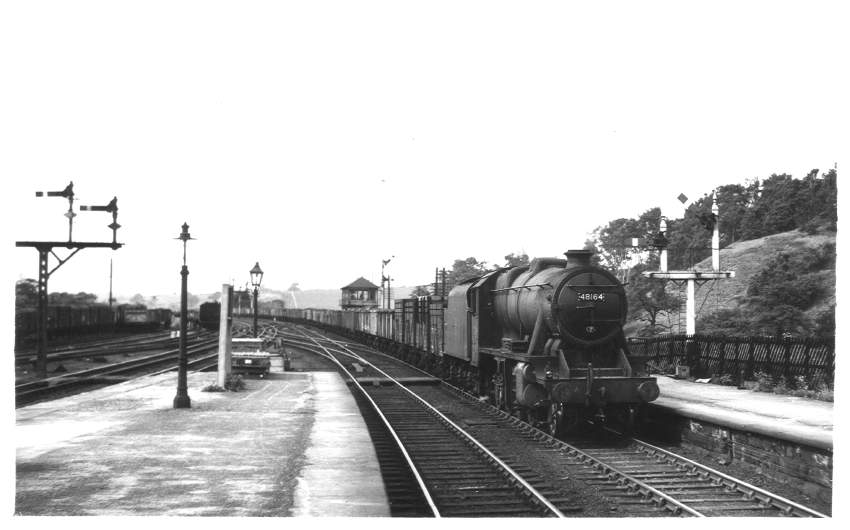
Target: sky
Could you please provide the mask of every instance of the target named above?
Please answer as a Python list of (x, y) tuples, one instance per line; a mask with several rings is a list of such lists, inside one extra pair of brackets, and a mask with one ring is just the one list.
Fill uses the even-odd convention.
[[(14, 248), (14, 241), (67, 240), (66, 199), (34, 197), (36, 191), (60, 190), (73, 180), (78, 205), (100, 205), (118, 197), (121, 250), (85, 249), (50, 276), (49, 291), (92, 292), (106, 299), (112, 260), (114, 293), (119, 296), (178, 294), (183, 244), (175, 239), (186, 221), (194, 238), (187, 250), (190, 293), (211, 293), (227, 282), (243, 286), (255, 261), (265, 270), (263, 285), (270, 288), (336, 289), (361, 276), (379, 284), (382, 260), (394, 256), (386, 271), (398, 286), (430, 283), (436, 269), (470, 256), (498, 265), (509, 252), (551, 257), (582, 246), (593, 228), (661, 206), (669, 217), (680, 217), (679, 192), (696, 199), (717, 186), (785, 172), (801, 178), (812, 169), (841, 168), (847, 145), (846, 17), (840, 2), (336, 2), (250, 2), (5, 2), (0, 10), (0, 172), (4, 177), (5, 275), (10, 293), (16, 280), (37, 277), (37, 252), (30, 248)], [(108, 213), (76, 211), (74, 241), (111, 241)]]

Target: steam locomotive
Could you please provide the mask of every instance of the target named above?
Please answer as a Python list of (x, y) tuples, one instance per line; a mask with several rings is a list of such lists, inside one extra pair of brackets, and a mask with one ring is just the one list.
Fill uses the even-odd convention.
[(339, 329), (421, 365), (439, 370), (453, 382), (488, 399), (495, 405), (543, 427), (556, 437), (584, 429), (588, 423), (603, 425), (613, 416), (628, 428), (633, 425), (640, 408), (660, 395), (655, 378), (639, 374), (643, 368), (630, 354), (622, 327), (626, 319), (627, 303), (623, 285), (610, 272), (591, 264), (592, 251), (572, 250), (566, 253), (567, 259), (536, 258), (527, 266), (500, 269), (460, 283), (445, 296), (396, 301), (396, 308), (390, 310), (285, 310), (287, 319), (315, 322)]

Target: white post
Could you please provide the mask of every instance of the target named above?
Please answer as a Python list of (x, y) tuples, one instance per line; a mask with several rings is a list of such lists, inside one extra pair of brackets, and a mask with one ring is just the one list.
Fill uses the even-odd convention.
[(695, 334), (695, 281), (692, 279), (688, 279), (687, 284), (686, 318), (686, 332), (689, 336)]
[(717, 204), (716, 193), (713, 193), (712, 214), (714, 214), (715, 223), (714, 223), (712, 239), (712, 263), (713, 271), (720, 271), (719, 254), (719, 209)]
[(223, 388), (227, 377), (231, 372), (231, 308), (233, 286), (228, 284), (222, 284), (221, 301), (218, 364), (218, 385)]
[[(668, 268), (667, 261), (667, 248), (666, 246), (661, 249), (660, 258), (660, 272), (667, 272)], [(662, 216), (660, 223), (660, 231), (663, 236), (666, 237), (667, 228), (666, 221)]]

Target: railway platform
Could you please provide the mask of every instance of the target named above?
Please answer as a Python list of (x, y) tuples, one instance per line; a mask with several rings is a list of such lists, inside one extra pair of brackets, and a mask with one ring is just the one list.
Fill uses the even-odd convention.
[(736, 430), (756, 433), (771, 438), (831, 451), (833, 446), (833, 403), (806, 398), (740, 389), (735, 387), (681, 380), (663, 376), (657, 378), (661, 395), (651, 406), (672, 411), (680, 416), (706, 422)]
[(16, 476), (15, 515), (101, 515), (310, 516), (375, 517), (389, 515), (388, 503), (372, 442), (353, 398), (339, 375), (332, 372), (273, 373), (266, 379), (247, 379), (245, 390), (238, 392), (201, 392), (202, 387), (215, 382), (216, 373), (189, 372), (190, 409), (173, 409), (172, 404), (176, 389), (176, 372), (142, 378), (49, 402), (19, 408), (16, 412)]
[(661, 395), (650, 407), (648, 413), (654, 426), (673, 430), (679, 437), (680, 447), (710, 456), (713, 461), (767, 477), (827, 506), (832, 506), (833, 464), (833, 403), (805, 398), (739, 389), (734, 387), (680, 380), (664, 376), (657, 378)]

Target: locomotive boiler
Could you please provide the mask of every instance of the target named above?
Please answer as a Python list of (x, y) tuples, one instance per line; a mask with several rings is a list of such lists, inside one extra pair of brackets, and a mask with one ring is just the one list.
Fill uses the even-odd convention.
[(591, 251), (573, 250), (566, 253), (567, 259), (535, 258), (528, 266), (497, 270), (455, 286), (449, 294), (445, 320), (445, 354), (469, 366), (478, 393), (489, 396), (495, 406), (517, 412), (533, 423), (547, 422), (550, 433), (557, 435), (580, 429), (585, 422), (604, 423), (612, 414), (631, 425), (640, 406), (657, 398), (659, 391), (654, 378), (635, 375), (622, 327), (626, 319), (627, 303), (623, 285), (607, 270), (591, 265)]

